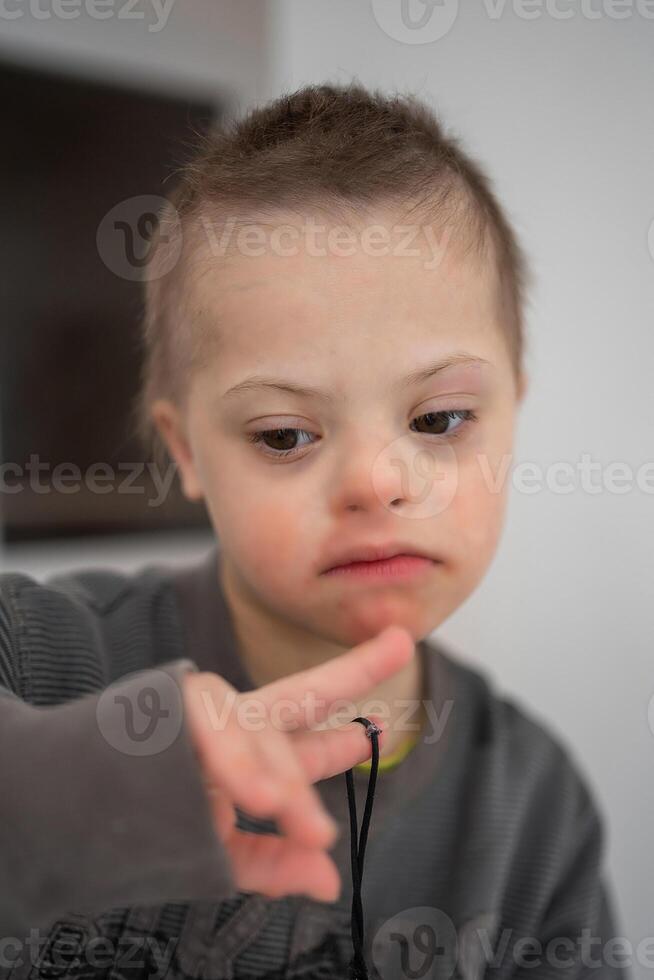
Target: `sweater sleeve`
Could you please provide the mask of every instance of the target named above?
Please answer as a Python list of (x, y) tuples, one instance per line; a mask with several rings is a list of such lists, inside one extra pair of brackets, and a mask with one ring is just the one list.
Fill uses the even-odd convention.
[(34, 706), (21, 698), (17, 651), (12, 648), (11, 613), (0, 597), (0, 892), (0, 935), (22, 935), (31, 927), (44, 927), (71, 910), (94, 915), (114, 906), (190, 900), (220, 900), (237, 891), (226, 850), (215, 830), (199, 764), (185, 721), (180, 681), (186, 671), (199, 669), (191, 659), (179, 659), (126, 675), (103, 689), (58, 705)]

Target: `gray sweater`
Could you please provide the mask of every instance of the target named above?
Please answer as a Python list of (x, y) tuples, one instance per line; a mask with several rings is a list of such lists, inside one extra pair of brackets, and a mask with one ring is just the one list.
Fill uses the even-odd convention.
[[(186, 670), (214, 670), (241, 692), (256, 688), (239, 655), (229, 608), (219, 585), (216, 544), (200, 563), (182, 570), (154, 564), (128, 575), (93, 566), (40, 583), (23, 573), (0, 573), (0, 978), (74, 977), (141, 978), (344, 978), (352, 954), (350, 832), (345, 776), (341, 773), (315, 784), (326, 806), (342, 827), (331, 853), (342, 877), (341, 897), (332, 904), (297, 895), (276, 899), (237, 890), (226, 851), (214, 829), (200, 769), (184, 719), (180, 679)], [(485, 672), (469, 667), (431, 638), (418, 644), (429, 724), (399, 765), (378, 775), (363, 874), (364, 950), (373, 978), (397, 978), (631, 978), (630, 962), (609, 940), (620, 934), (604, 866), (604, 821), (586, 779), (564, 741), (510, 698), (499, 696)], [(256, 833), (278, 833), (276, 825), (237, 810), (238, 827)], [(353, 769), (359, 827), (365, 803), (369, 774)]]

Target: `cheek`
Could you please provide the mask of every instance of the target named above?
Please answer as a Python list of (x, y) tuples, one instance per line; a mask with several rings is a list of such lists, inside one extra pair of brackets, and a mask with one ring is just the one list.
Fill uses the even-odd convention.
[(279, 578), (280, 582), (292, 578), (294, 568), (298, 573), (307, 559), (307, 542), (310, 540), (298, 515), (298, 506), (285, 494), (279, 500), (265, 493), (248, 500), (241, 496), (224, 524), (226, 531), (224, 537), (229, 543), (232, 553), (259, 578)]
[(453, 536), (453, 542), (459, 559), (471, 565), (479, 564), (484, 567), (488, 564), (497, 546), (503, 525), (507, 499), (508, 479), (504, 474), (502, 460), (485, 457), (480, 460), (475, 458), (459, 470), (459, 477), (457, 491), (446, 511), (448, 524)]
[(260, 467), (244, 462), (241, 450), (235, 452), (227, 447), (203, 455), (203, 467), (206, 504), (218, 536), (242, 569), (258, 580), (271, 579), (281, 581), (294, 580), (307, 560), (307, 546), (311, 539), (311, 528), (316, 526), (315, 517), (303, 503), (301, 486), (287, 475), (269, 472), (276, 467)]

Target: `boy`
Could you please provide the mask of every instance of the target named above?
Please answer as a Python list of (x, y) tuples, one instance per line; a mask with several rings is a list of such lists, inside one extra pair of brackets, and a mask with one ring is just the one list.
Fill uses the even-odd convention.
[[(142, 434), (160, 460), (172, 456), (188, 499), (204, 500), (219, 542), (196, 568), (179, 573), (152, 567), (131, 578), (90, 570), (37, 586), (25, 576), (4, 576), (6, 691), (36, 703), (25, 662), (63, 694), (39, 688), (50, 705), (71, 699), (71, 676), (85, 676), (87, 713), (98, 707), (100, 689), (140, 667), (157, 706), (165, 694), (161, 673), (177, 682), (184, 699), (184, 741), (161, 747), (138, 772), (160, 789), (170, 780), (172, 806), (207, 848), (207, 798), (227, 857), (233, 803), (258, 778), (247, 769), (231, 784), (218, 765), (231, 744), (202, 717), (202, 694), (219, 710), (232, 692), (265, 691), (279, 708), (285, 685), (300, 676), (314, 695), (330, 666), (364, 665), (369, 682), (356, 687), (340, 723), (359, 715), (384, 721), (381, 760), (361, 891), (365, 923), (363, 954), (372, 976), (581, 977), (592, 966), (601, 979), (626, 975), (604, 946), (617, 932), (602, 866), (603, 822), (584, 778), (558, 739), (509, 700), (498, 698), (484, 674), (463, 665), (427, 637), (471, 594), (492, 560), (501, 533), (508, 487), (503, 463), (511, 452), (515, 414), (526, 387), (522, 361), (525, 260), (485, 176), (419, 103), (351, 86), (308, 86), (204, 137), (183, 170), (156, 237), (146, 278), (143, 386), (136, 409)], [(88, 910), (89, 891), (61, 890), (61, 921), (89, 940), (159, 939), (166, 946), (168, 975), (184, 977), (344, 977), (351, 964), (352, 931), (348, 836), (341, 832), (328, 857), (306, 840), (304, 895), (260, 887), (249, 877), (234, 896), (239, 866), (236, 846), (210, 885), (200, 880), (198, 842), (173, 839), (170, 824), (141, 818), (141, 847), (128, 830), (136, 815), (124, 809), (134, 868), (98, 862), (85, 870), (106, 902), (110, 879), (120, 908)], [(244, 808), (240, 826), (255, 832), (288, 831), (311, 798), (303, 794), (293, 805)], [(341, 830), (348, 826), (343, 769), (324, 762), (314, 790)], [(179, 850), (180, 872), (159, 878), (160, 902), (138, 884), (171, 847)], [(384, 630), (398, 626), (416, 642), (416, 656), (383, 654)], [(279, 763), (279, 739), (271, 727), (256, 747), (272, 774)], [(360, 813), (368, 780), (363, 752), (354, 771)], [(113, 793), (138, 771), (113, 758)], [(326, 887), (323, 899), (306, 895), (318, 878)], [(86, 727), (77, 717), (77, 737), (63, 743), (73, 751)], [(122, 817), (116, 811), (106, 829), (109, 841)], [(51, 651), (66, 641), (69, 653), (58, 662)], [(90, 781), (102, 758), (99, 752), (85, 774)], [(179, 779), (188, 801), (174, 793)], [(136, 678), (123, 689), (134, 697)]]

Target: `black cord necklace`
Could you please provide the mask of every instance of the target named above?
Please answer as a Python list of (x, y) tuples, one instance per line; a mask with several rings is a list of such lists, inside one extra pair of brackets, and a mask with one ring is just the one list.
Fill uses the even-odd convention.
[(361, 722), (366, 728), (366, 733), (372, 743), (372, 763), (360, 836), (357, 843), (357, 820), (353, 773), (352, 768), (345, 772), (350, 818), (351, 859), (353, 890), (351, 928), (354, 953), (348, 966), (348, 980), (370, 980), (363, 953), (364, 943), (364, 928), (361, 895), (361, 887), (365, 850), (377, 776), (379, 754), (378, 737), (382, 730), (374, 723), (364, 717), (356, 717), (353, 721)]

